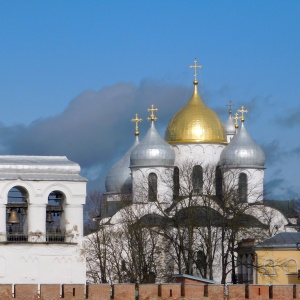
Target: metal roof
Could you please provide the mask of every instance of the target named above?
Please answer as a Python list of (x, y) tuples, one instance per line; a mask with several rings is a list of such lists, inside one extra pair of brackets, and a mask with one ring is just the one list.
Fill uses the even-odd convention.
[(175, 159), (175, 154), (173, 148), (160, 136), (155, 127), (153, 121), (151, 126), (143, 140), (134, 148), (131, 154), (130, 159), (130, 166), (132, 167), (165, 166), (173, 166)]
[(243, 123), (231, 141), (223, 150), (220, 157), (220, 164), (229, 167), (254, 168), (264, 168), (265, 160), (265, 156), (263, 151), (252, 139), (248, 133)]
[(87, 181), (85, 178), (79, 175), (80, 171), (80, 166), (76, 163), (68, 160), (66, 156), (26, 156), (4, 155), (0, 155), (0, 180), (15, 180), (19, 179), (24, 180), (39, 180), (44, 181), (49, 180), (54, 181), (58, 180), (67, 181)]
[(257, 244), (255, 247), (256, 249), (263, 248), (299, 248), (298, 243), (300, 246), (300, 232), (282, 232), (262, 242)]

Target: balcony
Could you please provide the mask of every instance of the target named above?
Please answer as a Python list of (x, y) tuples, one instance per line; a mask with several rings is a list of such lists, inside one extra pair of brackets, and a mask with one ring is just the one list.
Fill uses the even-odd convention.
[(8, 227), (7, 225), (6, 239), (7, 241), (12, 242), (27, 242), (28, 240), (28, 234), (25, 234), (22, 227), (17, 225), (9, 225)]
[(64, 232), (60, 231), (56, 231), (58, 230), (54, 231), (48, 231), (46, 234), (46, 241), (49, 242), (64, 242), (66, 238), (66, 234)]
[[(43, 243), (74, 243), (72, 242), (73, 238), (73, 235), (67, 234), (64, 230), (56, 229), (47, 230), (46, 234), (42, 234), (41, 232), (33, 233), (24, 233), (22, 228), (23, 227), (14, 225), (12, 226), (7, 226), (7, 230), (6, 233), (1, 234), (2, 238), (0, 238), (1, 241), (4, 242), (22, 243), (26, 242)], [(6, 234), (6, 239), (5, 237)]]

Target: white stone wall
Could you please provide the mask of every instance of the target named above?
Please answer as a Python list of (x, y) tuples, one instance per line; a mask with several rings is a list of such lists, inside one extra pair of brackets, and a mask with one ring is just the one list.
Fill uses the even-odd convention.
[(244, 173), (247, 175), (247, 182), (248, 186), (247, 191), (247, 202), (249, 203), (253, 203), (258, 202), (263, 200), (264, 192), (263, 187), (264, 173), (264, 169), (253, 169), (238, 168), (234, 169), (224, 169), (224, 184), (228, 187), (234, 188), (238, 189), (239, 174)]
[(85, 251), (83, 250), (80, 242), (79, 244), (57, 244), (25, 243), (18, 243), (0, 244), (0, 284), (7, 284), (17, 283), (21, 284), (28, 284), (39, 283), (37, 284), (73, 283), (84, 284), (86, 280), (86, 270)]
[(183, 162), (188, 161), (193, 161), (203, 166), (212, 165), (217, 165), (220, 159), (221, 152), (225, 148), (226, 144), (198, 144), (173, 144), (172, 146), (175, 152), (175, 166), (179, 165)]
[(131, 168), (132, 173), (133, 193), (133, 203), (148, 203), (148, 177), (150, 173), (155, 173), (157, 176), (157, 199), (159, 203), (171, 204), (173, 199), (173, 167), (142, 167), (140, 168), (134, 167)]
[[(85, 204), (86, 192), (86, 182), (70, 181), (33, 181), (11, 180), (0, 180), (0, 232), (1, 236), (0, 249), (0, 283), (81, 283), (85, 283), (85, 252), (82, 245), (83, 233), (83, 205)], [(26, 225), (23, 233), (28, 235), (28, 242), (6, 242), (6, 206), (8, 198), (8, 191), (14, 187), (21, 187), (27, 190), (28, 196), (27, 200), (28, 206), (26, 218)], [(59, 191), (64, 195), (63, 200), (63, 212), (61, 216), (62, 221), (60, 227), (65, 230), (67, 238), (64, 243), (60, 242), (46, 242), (46, 207), (48, 203), (48, 195), (54, 191)]]

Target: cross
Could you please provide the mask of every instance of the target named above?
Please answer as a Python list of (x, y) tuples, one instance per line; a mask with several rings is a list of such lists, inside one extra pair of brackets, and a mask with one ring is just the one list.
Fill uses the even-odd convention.
[(248, 110), (245, 110), (244, 107), (243, 105), (241, 108), (242, 109), (237, 111), (239, 112), (243, 115), (240, 117), (242, 123), (243, 122), (245, 121), (244, 117), (244, 113), (248, 113)]
[(234, 120), (235, 120), (235, 128), (237, 129), (239, 127), (238, 122), (239, 118), (240, 119), (238, 115), (238, 112), (236, 112), (235, 115), (236, 116), (231, 118)]
[(190, 68), (194, 68), (194, 81), (197, 82), (197, 68), (199, 68), (199, 69), (203, 67), (201, 65), (197, 65), (197, 59), (195, 58), (194, 62), (194, 66), (190, 66)]
[(229, 109), (229, 113), (231, 116), (232, 112), (232, 106), (234, 106), (234, 105), (230, 99), (229, 104), (225, 105), (227, 106), (231, 109)]
[(156, 121), (157, 119), (154, 115), (154, 111), (158, 111), (158, 109), (153, 107), (155, 106), (152, 104), (150, 109), (149, 107), (148, 109), (149, 113), (151, 110), (151, 114), (150, 117), (147, 118), (147, 119), (152, 121)]
[(131, 120), (131, 121), (136, 123), (135, 132), (135, 136), (138, 136), (139, 135), (138, 124), (138, 123), (142, 121), (142, 119), (140, 118), (138, 118), (138, 114), (135, 114), (135, 118)]

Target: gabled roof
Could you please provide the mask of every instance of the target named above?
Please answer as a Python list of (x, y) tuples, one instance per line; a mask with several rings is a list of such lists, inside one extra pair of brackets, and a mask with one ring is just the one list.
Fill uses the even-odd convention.
[(207, 279), (200, 277), (190, 275), (186, 274), (173, 274), (172, 277), (174, 278), (178, 278), (189, 279), (197, 281), (206, 283), (211, 284), (216, 284), (216, 282), (212, 280)]
[(300, 232), (282, 232), (262, 242), (257, 244), (254, 249), (267, 248), (291, 248), (300, 249)]

